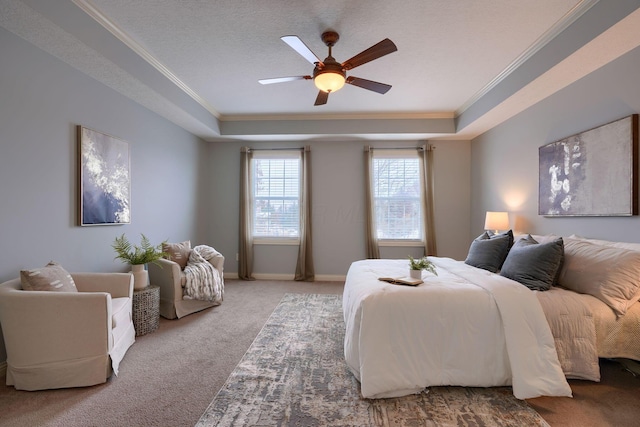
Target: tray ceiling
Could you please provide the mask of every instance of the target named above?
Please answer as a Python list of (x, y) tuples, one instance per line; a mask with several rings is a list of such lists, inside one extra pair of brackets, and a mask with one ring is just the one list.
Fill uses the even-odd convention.
[[(2, 0), (2, 26), (206, 140), (243, 139), (256, 140), (348, 137), (373, 139), (472, 138), (578, 78), (638, 45), (640, 41), (637, 29), (630, 33), (623, 27), (638, 28), (637, 5), (603, 8), (597, 1), (559, 0), (516, 1), (510, 0), (414, 0), (392, 1), (372, 0), (283, 2), (276, 0), (247, 1), (229, 0), (204, 1), (146, 0), (69, 0), (52, 2), (44, 0)], [(319, 36), (328, 28), (341, 34), (332, 54), (340, 62), (388, 37), (397, 45), (398, 51), (351, 70), (348, 74), (393, 85), (385, 96), (350, 85), (331, 95), (326, 106), (313, 106), (317, 91), (312, 81), (304, 80), (264, 86), (257, 82), (262, 78), (311, 74), (313, 67), (279, 38), (284, 35), (297, 35), (322, 59), (328, 53)], [(616, 46), (592, 46), (598, 37), (612, 38)], [(581, 24), (590, 29), (578, 31), (581, 19), (596, 20), (599, 24)], [(581, 52), (578, 65), (566, 64)]]

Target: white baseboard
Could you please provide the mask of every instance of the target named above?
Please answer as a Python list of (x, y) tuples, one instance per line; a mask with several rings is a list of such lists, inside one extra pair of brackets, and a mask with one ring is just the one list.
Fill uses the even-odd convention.
[(7, 363), (6, 361), (4, 362), (0, 362), (0, 376), (5, 376), (6, 374), (7, 367)]
[[(254, 273), (254, 278), (258, 280), (274, 280), (293, 281), (295, 276), (296, 275), (290, 274), (278, 274), (258, 273)], [(346, 276), (340, 275), (315, 275), (315, 281), (337, 281), (335, 282), (345, 281)], [(238, 272), (224, 272), (224, 279), (238, 279)]]
[(316, 281), (328, 281), (343, 282), (347, 279), (345, 275), (316, 275), (315, 278)]

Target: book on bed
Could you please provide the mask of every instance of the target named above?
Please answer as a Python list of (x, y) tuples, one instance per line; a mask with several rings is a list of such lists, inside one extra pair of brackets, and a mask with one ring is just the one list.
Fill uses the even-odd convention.
[(410, 286), (416, 286), (423, 283), (423, 280), (414, 278), (407, 276), (402, 277), (381, 277), (377, 280), (383, 281), (394, 284)]

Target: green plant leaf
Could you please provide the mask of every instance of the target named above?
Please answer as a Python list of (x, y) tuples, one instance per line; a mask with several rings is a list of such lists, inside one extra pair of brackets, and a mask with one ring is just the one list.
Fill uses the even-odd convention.
[(437, 276), (438, 275), (435, 266), (427, 257), (423, 257), (419, 259), (415, 259), (411, 256), (408, 256), (410, 268), (412, 270), (426, 270), (432, 273)]
[(157, 262), (160, 258), (165, 258), (169, 255), (162, 251), (162, 244), (167, 242), (163, 242), (156, 246), (152, 245), (149, 239), (143, 234), (141, 234), (141, 239), (140, 246), (132, 245), (124, 234), (120, 235), (122, 236), (116, 237), (112, 246), (116, 253), (116, 257), (114, 258), (133, 265), (146, 264), (150, 262)]

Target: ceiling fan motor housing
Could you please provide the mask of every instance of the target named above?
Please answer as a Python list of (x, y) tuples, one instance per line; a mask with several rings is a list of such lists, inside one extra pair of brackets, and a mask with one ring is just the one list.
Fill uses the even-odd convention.
[(339, 39), (339, 35), (337, 32), (328, 30), (322, 33), (321, 38), (325, 45), (329, 47), (331, 47), (335, 45)]
[(319, 89), (327, 93), (336, 91), (342, 88), (346, 79), (346, 72), (341, 63), (339, 63), (331, 56), (331, 48), (336, 44), (339, 39), (338, 33), (334, 31), (326, 31), (321, 36), (322, 40), (329, 49), (329, 54), (322, 64), (316, 63), (313, 73), (313, 78), (316, 85)]

